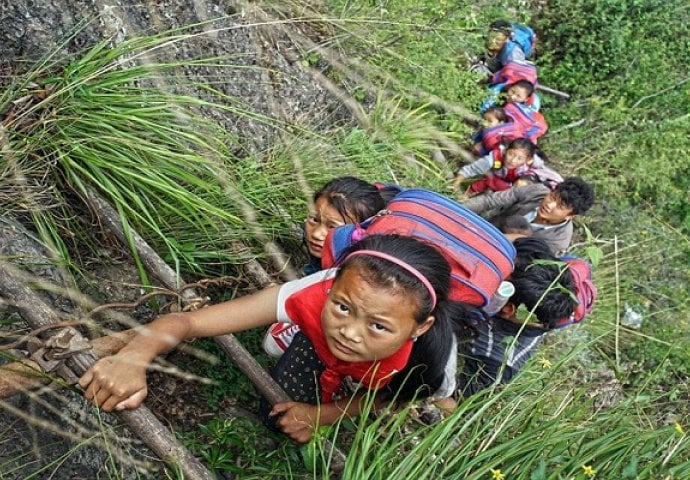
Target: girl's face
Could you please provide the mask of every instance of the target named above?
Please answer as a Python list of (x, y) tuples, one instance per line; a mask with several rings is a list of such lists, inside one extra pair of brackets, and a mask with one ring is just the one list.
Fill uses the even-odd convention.
[(506, 151), (505, 156), (504, 162), (505, 166), (509, 169), (513, 169), (525, 164), (530, 160), (528, 151), (522, 148), (511, 148)]
[(507, 91), (506, 95), (509, 102), (518, 103), (522, 103), (526, 102), (529, 97), (528, 90), (523, 87), (519, 86), (511, 86)]
[(499, 125), (501, 123), (502, 123), (498, 117), (494, 112), (488, 112), (483, 115), (483, 119), (482, 123), (485, 128), (488, 128)]
[(309, 252), (313, 257), (321, 258), (325, 239), (329, 230), (347, 223), (345, 218), (331, 205), (327, 198), (323, 197), (317, 199), (313, 207), (307, 218), (305, 228), (305, 235)]
[(357, 266), (348, 266), (341, 274), (332, 286), (321, 316), (322, 326), (329, 349), (337, 359), (349, 362), (360, 362), (384, 359), (395, 353), (411, 338), (425, 333), (433, 324), (434, 318), (430, 317), (422, 324), (418, 324), (414, 317), (418, 307), (416, 298), (402, 291), (393, 293), (390, 289), (370, 284), (366, 281), (367, 273)]

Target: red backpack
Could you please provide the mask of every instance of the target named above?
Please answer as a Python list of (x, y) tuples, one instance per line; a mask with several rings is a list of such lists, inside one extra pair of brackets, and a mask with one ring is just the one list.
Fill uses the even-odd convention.
[(493, 127), (487, 128), (483, 130), (481, 140), (482, 148), (481, 155), (483, 156), (496, 149), (502, 144), (506, 144), (518, 138), (525, 138), (527, 136), (522, 125), (516, 122), (511, 121), (511, 122), (502, 123)]
[(571, 315), (560, 320), (554, 325), (554, 328), (562, 328), (576, 323), (580, 323), (592, 310), (597, 294), (597, 289), (592, 280), (592, 268), (590, 263), (583, 259), (573, 256), (564, 256), (559, 259), (566, 263), (572, 276), (576, 289), (575, 295), (578, 303)]
[(523, 129), (524, 136), (536, 144), (538, 139), (546, 133), (548, 126), (544, 117), (541, 113), (519, 104), (508, 102), (503, 107), (506, 115), (512, 118), (513, 122), (517, 124)]
[(511, 242), (497, 229), (486, 220), (454, 201), (435, 192), (421, 189), (409, 189), (402, 192), (389, 202), (385, 210), (359, 224), (348, 224), (330, 230), (325, 242), (321, 260), (323, 268), (329, 268), (335, 265), (347, 248), (368, 235), (381, 234), (396, 234), (410, 236), (424, 241), (434, 246), (444, 255), (451, 268), (451, 284), (449, 299), (480, 307), (485, 305), (501, 283), (513, 271), (513, 262), (516, 252)]
[[(532, 64), (527, 62), (510, 61), (493, 75), (489, 83), (490, 86), (500, 86), (502, 91), (507, 91), (510, 85), (522, 80), (529, 81), (536, 90), (538, 77), (536, 67)], [(525, 104), (531, 107), (536, 102), (535, 91), (526, 99)]]
[(528, 62), (510, 61), (501, 68), (501, 69), (494, 73), (489, 83), (492, 85), (504, 84), (507, 86), (522, 80), (528, 81), (536, 87), (538, 75), (536, 66)]

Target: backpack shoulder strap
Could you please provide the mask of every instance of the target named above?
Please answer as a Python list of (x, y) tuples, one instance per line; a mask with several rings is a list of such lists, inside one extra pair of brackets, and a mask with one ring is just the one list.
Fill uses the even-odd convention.
[(503, 147), (504, 146), (500, 145), (498, 147), (493, 150), (492, 150), (491, 154), (493, 159), (492, 169), (497, 170), (503, 167)]
[(333, 267), (341, 258), (344, 252), (352, 245), (362, 238), (364, 234), (363, 228), (357, 224), (346, 224), (330, 230), (327, 235), (322, 252), (321, 265), (324, 269)]

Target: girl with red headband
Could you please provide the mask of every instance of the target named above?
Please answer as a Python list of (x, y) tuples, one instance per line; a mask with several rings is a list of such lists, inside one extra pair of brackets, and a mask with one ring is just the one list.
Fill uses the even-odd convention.
[(404, 400), (432, 395), (443, 382), (445, 365), (451, 352), (453, 328), (468, 312), (464, 305), (448, 300), (450, 268), (441, 253), (431, 246), (412, 238), (394, 235), (371, 236), (354, 245), (337, 267), (247, 296), (195, 311), (163, 315), (149, 324), (118, 354), (99, 360), (80, 380), (86, 396), (105, 411), (130, 409), (139, 406), (147, 395), (146, 370), (155, 357), (187, 339), (232, 333), (281, 321), (294, 322), (301, 329), (272, 374), (294, 401), (276, 404), (267, 412), (277, 428), (298, 442), (308, 442), (316, 427), (336, 422), (343, 414), (354, 415), (359, 413), (362, 393), (356, 393), (355, 402), (343, 390), (348, 378), (366, 389), (377, 391), (381, 400), (393, 399)]

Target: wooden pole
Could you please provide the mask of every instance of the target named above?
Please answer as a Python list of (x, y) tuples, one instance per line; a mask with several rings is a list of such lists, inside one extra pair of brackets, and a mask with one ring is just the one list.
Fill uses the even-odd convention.
[[(0, 399), (7, 398), (33, 388), (50, 383), (51, 379), (43, 373), (39, 365), (34, 361), (27, 359), (0, 366)], [(130, 329), (125, 331), (116, 333), (106, 336), (91, 340), (94, 354), (98, 357), (114, 354), (130, 341), (136, 334), (135, 330)]]
[(566, 100), (570, 99), (570, 95), (567, 93), (548, 87), (545, 86), (538, 83), (536, 86), (536, 89), (543, 92)]
[[(133, 243), (147, 271), (154, 274), (166, 287), (175, 290), (182, 286), (178, 283), (179, 279), (175, 271), (166, 264), (149, 244), (136, 232), (130, 229)], [(118, 213), (109, 203), (92, 190), (86, 190), (87, 198), (102, 224), (124, 245), (129, 245), (128, 239), (125, 233)], [(185, 295), (186, 291), (181, 294)]]
[[(285, 392), (261, 366), (255, 359), (231, 333), (213, 338), (228, 356), (233, 360), (259, 391), (272, 405), (291, 400)], [(184, 284), (178, 276), (136, 232), (132, 232), (136, 247), (143, 263), (147, 266), (147, 270), (162, 282), (167, 288), (174, 289), (180, 284)], [(125, 238), (119, 217), (114, 209), (94, 192), (89, 192), (89, 198), (103, 222), (120, 240)], [(258, 288), (264, 288), (271, 283), (270, 277), (259, 263), (255, 260), (251, 260), (243, 266), (245, 271)], [(346, 456), (328, 441), (324, 447), (331, 453), (330, 470), (336, 477), (344, 468)], [(183, 298), (198, 298), (192, 290), (182, 292)], [(235, 243), (233, 248), (247, 248), (242, 245)]]
[[(167, 463), (181, 469), (187, 479), (196, 480), (210, 480), (216, 477), (190, 453), (174, 436), (144, 405), (137, 409), (114, 414), (119, 418), (163, 460)], [(33, 328), (37, 328), (61, 322), (59, 316), (35, 293), (24, 283), (15, 268), (4, 262), (0, 262), (0, 295), (18, 309), (23, 319)], [(70, 366), (75, 375), (81, 375), (95, 362), (96, 358), (92, 351), (74, 354), (70, 359)]]

